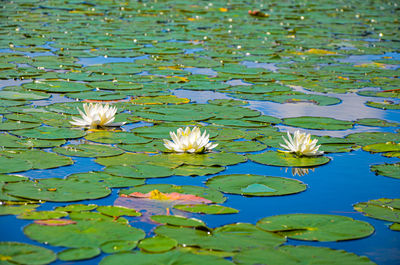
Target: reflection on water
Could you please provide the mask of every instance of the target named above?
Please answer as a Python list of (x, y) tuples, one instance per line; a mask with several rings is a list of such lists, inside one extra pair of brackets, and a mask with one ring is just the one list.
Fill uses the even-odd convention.
[[(298, 168), (295, 167), (291, 168), (292, 177), (293, 176), (297, 176), (297, 175), (301, 177), (302, 176), (308, 175), (310, 171), (314, 172), (315, 170), (315, 168)], [(287, 172), (288, 168), (286, 168), (285, 172)]]

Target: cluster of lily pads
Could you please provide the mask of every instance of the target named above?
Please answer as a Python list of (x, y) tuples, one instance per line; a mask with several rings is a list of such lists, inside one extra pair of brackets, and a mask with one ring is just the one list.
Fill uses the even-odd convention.
[[(300, 115), (284, 118), (267, 115), (248, 106), (254, 101), (284, 105), (309, 104), (322, 108), (340, 106), (339, 94), (354, 93), (366, 97), (366, 106), (381, 109), (399, 109), (398, 60), (394, 58), (398, 36), (398, 16), (394, 3), (381, 1), (349, 3), (330, 1), (316, 4), (273, 1), (253, 7), (262, 10), (263, 16), (255, 16), (243, 7), (243, 1), (145, 1), (131, 2), (109, 1), (64, 1), (48, 0), (37, 2), (28, 0), (5, 2), (2, 10), (8, 19), (1, 21), (0, 79), (11, 82), (0, 90), (0, 215), (15, 215), (17, 219), (32, 220), (22, 230), (29, 239), (63, 249), (56, 254), (50, 249), (35, 245), (15, 242), (0, 242), (0, 261), (6, 264), (49, 264), (57, 259), (65, 261), (86, 260), (103, 254), (102, 264), (160, 264), (167, 261), (182, 264), (292, 264), (298, 261), (320, 264), (375, 264), (368, 258), (340, 250), (286, 243), (288, 239), (323, 242), (359, 239), (371, 235), (375, 230), (369, 223), (339, 215), (294, 213), (264, 217), (252, 224), (232, 222), (215, 228), (192, 216), (227, 214), (232, 221), (239, 210), (223, 205), (230, 194), (248, 197), (284, 196), (306, 191), (308, 185), (296, 179), (265, 175), (220, 173), (229, 167), (250, 161), (263, 165), (291, 168), (299, 177), (331, 161), (330, 153), (347, 153), (358, 149), (398, 159), (400, 149), (398, 132), (372, 132), (352, 133), (351, 129), (364, 126), (368, 128), (399, 127), (399, 123), (369, 118), (350, 120)], [(391, 222), (390, 230), (400, 231), (400, 198), (372, 198), (367, 202), (354, 203), (355, 210), (373, 218)], [(91, 158), (105, 169), (71, 174), (63, 178), (46, 176), (46, 169), (74, 166), (76, 157)], [(147, 178), (209, 176), (203, 186), (162, 184), (146, 184)], [(293, 137), (278, 129), (281, 125), (303, 130), (350, 131), (345, 138), (297, 133)], [(207, 100), (207, 104), (193, 103), (190, 99), (173, 95), (181, 91), (223, 93), (227, 98)], [(387, 177), (400, 178), (400, 163), (371, 165), (371, 171)], [(113, 205), (81, 204), (80, 201), (105, 198), (118, 188), (118, 196)], [(157, 225), (153, 232), (135, 226), (136, 221)], [(59, 203), (53, 210), (39, 210), (47, 202)], [(28, 178), (23, 174), (31, 169), (38, 177)], [(371, 61), (363, 62), (364, 55), (376, 55)], [(88, 126), (87, 131), (75, 126)]]

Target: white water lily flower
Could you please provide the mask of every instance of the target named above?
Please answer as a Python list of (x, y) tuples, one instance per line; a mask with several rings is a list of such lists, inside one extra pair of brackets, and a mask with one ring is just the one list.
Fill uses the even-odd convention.
[(213, 144), (209, 142), (209, 135), (206, 134), (206, 130), (202, 135), (199, 127), (194, 127), (192, 130), (187, 126), (185, 130), (181, 128), (178, 129), (176, 134), (171, 130), (170, 135), (173, 141), (171, 141), (164, 139), (164, 146), (168, 149), (177, 152), (181, 153), (185, 152), (192, 153), (199, 153), (207, 151), (210, 151), (219, 144)]
[(282, 144), (279, 145), (286, 149), (289, 151), (281, 151), (283, 152), (294, 153), (299, 156), (318, 156), (323, 154), (325, 152), (321, 151), (318, 151), (320, 145), (316, 145), (318, 141), (317, 139), (311, 140), (311, 134), (303, 133), (302, 133), (298, 130), (297, 130), (292, 137), (289, 132), (287, 133), (288, 139), (286, 139), (282, 136), (283, 140), (285, 141), (286, 145)]
[(116, 107), (112, 107), (106, 103), (105, 105), (98, 103), (94, 104), (90, 103), (88, 104), (83, 104), (84, 112), (78, 108), (77, 108), (81, 116), (81, 118), (72, 117), (73, 121), (70, 121), (70, 123), (77, 126), (94, 128), (101, 127), (112, 126), (117, 127), (125, 124), (125, 122), (119, 123), (113, 123), (117, 109)]

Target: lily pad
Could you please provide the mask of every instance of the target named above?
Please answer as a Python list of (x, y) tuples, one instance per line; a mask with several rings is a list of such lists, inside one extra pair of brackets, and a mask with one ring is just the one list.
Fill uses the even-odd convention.
[(131, 252), (121, 253), (105, 257), (100, 263), (100, 265), (110, 265), (114, 264), (125, 265), (131, 265), (133, 260), (136, 265), (159, 264), (165, 264), (172, 263), (176, 265), (195, 265), (202, 264), (225, 265), (233, 265), (233, 263), (224, 259), (213, 256), (203, 255), (197, 255), (195, 254), (177, 251), (167, 251), (169, 252), (154, 254), (149, 254), (138, 252)]
[(42, 124), (38, 123), (22, 122), (21, 122), (9, 120), (10, 121), (0, 121), (0, 131), (9, 131), (20, 130), (29, 129), (37, 127), (38, 127)]
[(374, 232), (374, 228), (369, 224), (362, 221), (358, 221), (348, 217), (335, 215), (307, 214), (290, 214), (286, 215), (280, 215), (263, 218), (257, 222), (257, 226), (262, 229), (268, 231), (278, 233), (284, 236), (294, 239), (310, 241), (338, 241), (362, 238), (370, 235)]
[(389, 177), (400, 179), (400, 163), (396, 163), (390, 164), (385, 163), (385, 164), (376, 165), (372, 165), (371, 167), (371, 171), (376, 173), (377, 174)]
[(400, 223), (400, 199), (394, 199), (380, 198), (382, 199), (371, 200), (367, 202), (363, 202), (355, 204), (354, 207), (355, 210), (364, 214), (365, 215), (376, 219)]
[(112, 217), (127, 216), (139, 216), (142, 214), (135, 210), (124, 207), (118, 206), (99, 206), (98, 208), (97, 206), (97, 211), (101, 213)]
[(81, 200), (102, 198), (108, 196), (111, 192), (108, 188), (103, 185), (74, 179), (69, 179), (49, 178), (47, 179), (42, 179), (37, 182), (31, 182), (31, 181), (11, 183), (6, 184), (4, 188), (5, 192), (13, 196), (15, 196), (29, 199), (50, 201), (59, 202), (77, 201)]
[(358, 256), (355, 254), (341, 250), (336, 250), (324, 247), (302, 246), (282, 246), (278, 248), (252, 249), (243, 251), (234, 256), (234, 260), (236, 264), (246, 265), (255, 264), (281, 265), (292, 264), (323, 264), (340, 265), (344, 264), (365, 265), (374, 265), (375, 263), (371, 261), (366, 257), (362, 256)]
[(144, 238), (145, 234), (141, 229), (134, 228), (129, 225), (111, 221), (94, 221), (78, 220), (75, 224), (71, 224), (63, 226), (46, 226), (35, 224), (30, 224), (24, 228), (24, 233), (31, 239), (42, 243), (46, 242), (51, 245), (56, 246), (61, 246), (73, 248), (90, 247), (99, 247), (106, 242), (114, 240), (124, 240), (137, 241)]
[(132, 178), (154, 178), (167, 177), (173, 175), (173, 170), (167, 167), (155, 165), (147, 164), (139, 164), (132, 166), (128, 166), (118, 165), (106, 167), (104, 171), (109, 174)]
[(362, 148), (364, 151), (368, 151), (373, 153), (388, 152), (399, 152), (400, 150), (400, 143), (391, 142), (388, 142), (384, 143), (380, 143), (363, 146)]
[(65, 143), (67, 141), (63, 140), (46, 140), (27, 138), (22, 138), (15, 136), (7, 134), (0, 134), (0, 142), (1, 142), (0, 146), (11, 148), (17, 148), (19, 149), (37, 147), (42, 148), (59, 146)]
[(219, 205), (205, 205), (193, 204), (195, 205), (187, 204), (179, 205), (181, 204), (173, 206), (177, 209), (188, 212), (196, 213), (211, 214), (232, 214), (237, 213), (240, 211), (239, 210), (229, 207), (227, 207)]
[(285, 178), (256, 175), (244, 174), (235, 174), (231, 175), (221, 175), (211, 178), (207, 180), (206, 185), (210, 187), (218, 190), (225, 193), (239, 194), (249, 196), (274, 196), (291, 194), (300, 192), (306, 190), (306, 185), (301, 182), (297, 180)]
[(138, 136), (133, 133), (125, 132), (119, 132), (101, 131), (97, 131), (99, 132), (94, 132), (87, 135), (85, 138), (90, 141), (102, 143), (113, 144), (130, 144), (147, 143), (151, 141), (150, 139), (143, 138)]
[(46, 127), (43, 126), (32, 129), (13, 131), (13, 134), (24, 137), (42, 139), (52, 140), (57, 139), (71, 139), (83, 137), (86, 133), (84, 131), (80, 130), (70, 129), (64, 128)]
[(0, 156), (0, 173), (11, 173), (25, 171), (32, 169), (32, 164), (28, 161), (17, 158), (5, 156)]
[(68, 249), (64, 250), (59, 253), (58, 254), (58, 258), (61, 260), (66, 261), (70, 261), (81, 260), (90, 259), (100, 255), (101, 252), (99, 248), (93, 247), (80, 247), (82, 248), (78, 248)]
[(144, 185), (125, 190), (120, 190), (120, 195), (128, 195), (134, 192), (139, 192), (145, 194), (152, 191), (157, 190), (163, 193), (172, 193), (174, 192), (182, 194), (195, 195), (206, 199), (216, 203), (223, 203), (226, 199), (222, 193), (213, 189), (205, 188), (197, 186), (190, 186), (188, 185), (180, 186), (168, 184), (150, 184), (148, 185)]
[(136, 247), (137, 243), (137, 241), (125, 240), (114, 240), (112, 241), (108, 241), (104, 243), (100, 246), (101, 250), (106, 253), (112, 253), (123, 252), (128, 251)]
[(60, 154), (65, 155), (71, 156), (86, 157), (105, 157), (119, 155), (123, 153), (124, 153), (124, 151), (117, 148), (105, 145), (91, 144), (80, 144), (78, 145), (69, 145), (61, 147), (54, 148), (53, 151)]
[(56, 254), (52, 251), (48, 249), (30, 244), (14, 242), (0, 242), (0, 260), (3, 262), (1, 263), (6, 265), (11, 264), (24, 264), (29, 265), (27, 264), (41, 265), (48, 264), (52, 262), (57, 258)]
[(19, 219), (39, 220), (53, 219), (57, 219), (63, 217), (68, 216), (68, 213), (59, 211), (25, 211), (16, 217)]
[(74, 163), (70, 157), (61, 156), (53, 153), (42, 151), (35, 149), (30, 150), (10, 150), (0, 151), (0, 156), (4, 156), (12, 158), (20, 159), (28, 161), (32, 164), (32, 169), (46, 169), (53, 168), (70, 165)]
[(139, 242), (138, 247), (143, 251), (151, 253), (159, 253), (166, 252), (176, 247), (177, 245), (178, 244), (176, 240), (166, 237), (158, 236), (154, 236), (156, 237), (148, 238), (144, 239)]
[(329, 158), (324, 156), (312, 157), (299, 157), (294, 154), (279, 152), (271, 151), (258, 154), (248, 155), (247, 156), (251, 160), (258, 163), (267, 165), (285, 167), (310, 167), (322, 165), (327, 163), (331, 160)]
[(400, 124), (399, 123), (395, 123), (380, 119), (366, 118), (362, 119), (359, 119), (354, 122), (357, 124), (366, 126), (383, 127), (396, 127), (400, 126)]
[(240, 251), (257, 247), (275, 247), (284, 243), (287, 240), (282, 236), (262, 230), (253, 225), (245, 223), (238, 223), (222, 226), (210, 231), (185, 227), (179, 227), (166, 225), (157, 227), (154, 232), (158, 235), (166, 236), (177, 240), (180, 245), (199, 247), (203, 249), (226, 251)]
[(192, 218), (187, 218), (182, 216), (170, 215), (155, 215), (150, 217), (151, 219), (152, 220), (158, 223), (171, 225), (176, 226), (194, 227), (198, 227), (205, 226), (204, 222), (200, 220)]
[(68, 176), (68, 179), (73, 179), (81, 181), (96, 183), (101, 183), (110, 188), (114, 188), (129, 187), (141, 185), (145, 183), (145, 181), (141, 179), (136, 179), (108, 174), (102, 171), (98, 172), (94, 172), (80, 173), (73, 174)]
[(40, 205), (35, 204), (17, 205), (6, 205), (2, 204), (4, 205), (0, 205), (0, 216), (3, 215), (18, 215), (28, 211), (32, 211)]
[(351, 129), (353, 126), (353, 122), (341, 120), (325, 117), (316, 117), (302, 116), (304, 117), (287, 118), (283, 119), (283, 124), (290, 126), (299, 127), (307, 129), (330, 130), (342, 130)]
[(219, 166), (213, 166), (205, 167), (201, 166), (181, 165), (173, 170), (173, 175), (184, 176), (201, 176), (213, 174), (216, 174), (226, 169), (225, 167)]

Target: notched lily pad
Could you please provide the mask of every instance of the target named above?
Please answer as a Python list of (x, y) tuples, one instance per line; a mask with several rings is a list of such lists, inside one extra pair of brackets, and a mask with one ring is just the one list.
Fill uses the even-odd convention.
[(267, 165), (285, 167), (310, 167), (322, 165), (327, 163), (331, 160), (326, 156), (310, 157), (299, 157), (294, 154), (280, 152), (270, 151), (262, 153), (258, 154), (248, 155), (247, 156), (251, 160), (258, 163)]
[(361, 238), (371, 235), (374, 231), (374, 228), (369, 224), (362, 221), (358, 221), (348, 217), (335, 215), (307, 214), (290, 214), (286, 215), (280, 215), (263, 218), (256, 223), (258, 227), (264, 230), (278, 233), (293, 239), (312, 241), (337, 241)]
[(380, 198), (382, 199), (371, 200), (367, 202), (363, 202), (355, 204), (354, 207), (355, 210), (364, 214), (365, 215), (376, 219), (400, 223), (400, 199), (394, 199)]
[(226, 193), (239, 194), (249, 196), (274, 196), (291, 194), (300, 192), (306, 190), (306, 185), (301, 182), (297, 180), (285, 178), (256, 175), (246, 174), (234, 174), (232, 175), (221, 175), (211, 178), (207, 180), (206, 185), (213, 188)]
[(400, 179), (400, 163), (386, 164), (387, 163), (383, 164), (377, 165), (372, 165), (371, 167), (371, 171), (376, 173), (376, 174), (394, 178)]
[(2, 264), (22, 264), (26, 265), (30, 264), (41, 265), (48, 264), (52, 262), (57, 258), (55, 253), (48, 249), (30, 244), (14, 242), (0, 242), (0, 259), (2, 262)]
[(237, 213), (240, 211), (239, 210), (229, 207), (227, 207), (219, 205), (203, 205), (195, 204), (193, 205), (187, 204), (185, 205), (175, 205), (174, 208), (184, 211), (189, 212), (195, 213), (212, 214), (232, 214)]

